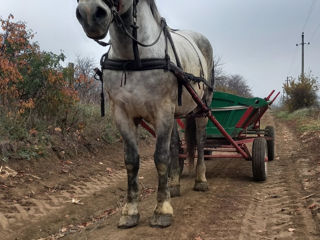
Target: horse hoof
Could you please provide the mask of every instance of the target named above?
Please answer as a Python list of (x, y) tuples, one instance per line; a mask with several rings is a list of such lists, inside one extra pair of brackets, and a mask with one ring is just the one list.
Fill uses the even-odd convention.
[(206, 182), (198, 182), (196, 181), (194, 186), (194, 190), (197, 191), (199, 191), (204, 192), (209, 190), (208, 185), (208, 183)]
[(121, 216), (120, 220), (119, 221), (118, 228), (122, 229), (126, 229), (131, 228), (137, 226), (140, 218), (140, 215), (138, 214), (136, 215), (131, 215)]
[(173, 197), (171, 198), (181, 196), (180, 191), (180, 185), (176, 185), (174, 186), (170, 186), (169, 188), (170, 192), (170, 196)]
[(164, 228), (169, 227), (172, 223), (172, 215), (166, 214), (164, 215), (154, 214), (150, 220), (150, 225), (151, 227)]

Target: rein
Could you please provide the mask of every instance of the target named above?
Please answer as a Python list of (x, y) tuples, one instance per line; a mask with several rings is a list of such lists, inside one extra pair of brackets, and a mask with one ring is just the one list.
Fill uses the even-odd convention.
[[(204, 83), (211, 92), (213, 89), (203, 77), (203, 67), (199, 55), (198, 55), (201, 67), (200, 77), (197, 77), (192, 74), (184, 72), (171, 35), (170, 31), (164, 18), (161, 18), (161, 29), (156, 39), (152, 43), (148, 44), (143, 43), (138, 40), (137, 10), (137, 6), (140, 0), (133, 0), (133, 23), (131, 26), (132, 32), (129, 31), (119, 13), (120, 4), (120, 0), (116, 1), (112, 0), (103, 0), (110, 7), (113, 16), (113, 20), (118, 26), (132, 41), (132, 45), (134, 56), (134, 60), (113, 60), (108, 58), (108, 52), (102, 56), (100, 63), (101, 65), (101, 70), (95, 69), (96, 74), (95, 79), (102, 81), (101, 102), (101, 115), (105, 117), (105, 102), (103, 84), (103, 76), (102, 71), (106, 70), (125, 71), (142, 71), (162, 69), (165, 71), (170, 71), (177, 77), (178, 85), (178, 105), (181, 106), (183, 101), (181, 99), (182, 95), (183, 85), (191, 81), (197, 83)], [(159, 42), (162, 32), (165, 37), (165, 59), (158, 58), (142, 59), (140, 57), (138, 46), (145, 47), (149, 47), (153, 46)], [(175, 58), (176, 64), (171, 61), (168, 52), (169, 43), (171, 45)], [(107, 46), (111, 44), (96, 40), (94, 41), (103, 46)]]

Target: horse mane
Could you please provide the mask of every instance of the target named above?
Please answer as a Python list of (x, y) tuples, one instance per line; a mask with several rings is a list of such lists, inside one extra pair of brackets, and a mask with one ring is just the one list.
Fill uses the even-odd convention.
[(150, 7), (152, 13), (156, 21), (159, 23), (161, 22), (161, 16), (157, 7), (157, 4), (156, 6), (155, 0), (147, 0), (148, 3)]

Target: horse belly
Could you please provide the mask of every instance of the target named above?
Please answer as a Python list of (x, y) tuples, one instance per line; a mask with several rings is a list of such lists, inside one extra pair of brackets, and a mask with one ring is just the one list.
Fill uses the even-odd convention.
[[(161, 70), (157, 70), (136, 72), (129, 72), (125, 73), (121, 72), (108, 70), (103, 72), (106, 86), (106, 91), (109, 97), (110, 102), (113, 108), (115, 107), (123, 109), (130, 118), (135, 118), (140, 117), (152, 122), (156, 119), (160, 112), (171, 112), (177, 116), (180, 117), (184, 116), (191, 112), (197, 106), (190, 95), (185, 88), (183, 88), (182, 99), (182, 106), (178, 106), (178, 85), (176, 77), (172, 73)], [(193, 87), (201, 99), (204, 93), (204, 88), (203, 84), (200, 84), (200, 89), (198, 84), (194, 84)]]
[(172, 74), (165, 72), (162, 70), (151, 70), (153, 71), (133, 72), (126, 72), (126, 79), (123, 77), (124, 73), (115, 71), (104, 71), (104, 77), (106, 85), (106, 91), (108, 94), (110, 102), (113, 107), (117, 107), (123, 109), (129, 117), (141, 117), (152, 121), (160, 110), (164, 108), (172, 108), (174, 102), (176, 97), (175, 89), (178, 87), (175, 79)]

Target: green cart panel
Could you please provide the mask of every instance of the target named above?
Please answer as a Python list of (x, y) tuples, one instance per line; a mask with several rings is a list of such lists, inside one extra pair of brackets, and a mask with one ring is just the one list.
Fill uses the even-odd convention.
[[(264, 99), (255, 97), (256, 98), (246, 98), (223, 92), (214, 92), (212, 104), (210, 106), (213, 115), (219, 122), (230, 136), (234, 138), (238, 137), (240, 133), (245, 129), (241, 128), (237, 128), (236, 126), (240, 119), (242, 118), (250, 106), (254, 109), (251, 114), (247, 116), (249, 118), (246, 120), (252, 119), (252, 116), (256, 114), (261, 109), (268, 107), (269, 102)], [(206, 130), (208, 138), (224, 138), (223, 136), (211, 121), (209, 121)]]

